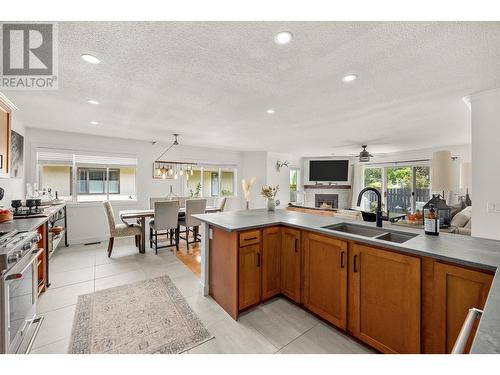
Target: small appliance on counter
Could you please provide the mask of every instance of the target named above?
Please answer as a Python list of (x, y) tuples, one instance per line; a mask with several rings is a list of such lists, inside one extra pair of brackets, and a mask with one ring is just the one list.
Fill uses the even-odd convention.
[(21, 200), (12, 200), (11, 205), (14, 210), (12, 215), (16, 217), (19, 216), (28, 216), (39, 215), (43, 214), (44, 210), (40, 207), (42, 203), (41, 199), (37, 198), (38, 199), (26, 199), (24, 208)]

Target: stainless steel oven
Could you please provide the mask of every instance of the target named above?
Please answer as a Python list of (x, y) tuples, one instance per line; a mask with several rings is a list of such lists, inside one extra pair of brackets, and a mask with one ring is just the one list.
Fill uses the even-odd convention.
[(25, 353), (29, 351), (43, 319), (36, 316), (36, 307), (38, 291), (38, 258), (42, 253), (44, 249), (38, 249), (36, 245), (38, 234), (27, 234), (15, 244), (16, 251), (12, 252), (9, 258), (10, 266), (2, 275), (0, 279), (0, 314), (2, 333), (0, 348), (1, 353)]

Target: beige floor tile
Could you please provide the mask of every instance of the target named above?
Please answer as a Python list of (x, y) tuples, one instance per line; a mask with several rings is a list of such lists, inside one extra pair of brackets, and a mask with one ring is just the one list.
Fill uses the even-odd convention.
[(319, 320), (299, 307), (283, 298), (279, 298), (261, 305), (242, 315), (239, 320), (249, 324), (263, 335), (275, 346), (280, 349), (319, 323)]
[(113, 262), (115, 263), (110, 263), (98, 265), (95, 266), (95, 278), (97, 279), (105, 277), (108, 277), (116, 275), (140, 270), (140, 266), (134, 262)]
[(70, 338), (66, 338), (61, 340), (60, 340), (31, 350), (30, 354), (63, 354), (68, 352), (69, 342), (70, 342)]
[(94, 291), (94, 280), (70, 285), (57, 288), (50, 288), (44, 293), (40, 297), (37, 304), (37, 312), (42, 313), (77, 304), (78, 295), (88, 294)]
[(320, 323), (310, 330), (280, 350), (280, 354), (371, 354), (376, 352), (373, 350), (357, 342), (348, 336), (338, 330), (323, 323)]
[(51, 285), (50, 289), (58, 288), (60, 287), (92, 280), (94, 280), (94, 267), (83, 268), (70, 271), (58, 272), (50, 272), (50, 281)]
[(262, 335), (254, 329), (244, 323), (235, 321), (228, 316), (223, 319), (207, 325), (208, 330), (215, 336), (215, 338), (190, 350), (188, 354), (243, 354), (247, 353), (262, 354), (268, 354), (275, 353), (278, 349), (274, 346)]
[(97, 291), (114, 287), (129, 284), (143, 280), (148, 278), (145, 273), (141, 270), (137, 270), (128, 272), (115, 275), (107, 277), (101, 278), (95, 280), (95, 291)]
[(45, 317), (34, 343), (32, 351), (44, 346), (69, 338), (71, 335), (73, 320), (76, 306), (75, 305), (48, 312), (43, 314)]

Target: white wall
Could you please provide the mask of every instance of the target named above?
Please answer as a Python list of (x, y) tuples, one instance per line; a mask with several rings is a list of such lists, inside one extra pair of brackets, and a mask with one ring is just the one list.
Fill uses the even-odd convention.
[(267, 178), (267, 185), (274, 186), (279, 185), (279, 190), (276, 198), (280, 201), (281, 208), (282, 207), (286, 206), (290, 200), (290, 191), (289, 186), (290, 182), (290, 166), (292, 165), (281, 167), (279, 171), (277, 170), (276, 165), (278, 159), (282, 164), (286, 159), (291, 165), (291, 158), (289, 154), (278, 153), (272, 152), (268, 152), (266, 160)]
[(266, 202), (264, 198), (260, 196), (261, 188), (267, 184), (267, 152), (254, 152), (250, 151), (248, 152), (243, 152), (242, 159), (242, 170), (239, 176), (239, 189), (241, 189), (241, 180), (246, 179), (248, 180), (254, 177), (256, 178), (255, 182), (251, 190), (250, 199), (250, 209), (261, 208), (266, 207)]
[(500, 240), (500, 212), (488, 212), (487, 204), (495, 204), (500, 209), (500, 168), (498, 162), (498, 145), (500, 138), (500, 88), (483, 92), (471, 96), (472, 128), (472, 189), (474, 194), (472, 200), (473, 217), (472, 222), (472, 232), (473, 236)]
[(4, 198), (0, 202), (0, 207), (10, 208), (10, 204), (12, 199), (25, 199), (25, 182), (26, 166), (28, 165), (26, 162), (27, 149), (26, 140), (26, 130), (22, 123), (16, 117), (16, 111), (13, 111), (12, 118), (11, 129), (15, 131), (25, 137), (24, 142), (24, 175), (20, 178), (0, 178), (0, 185), (5, 191)]
[[(26, 128), (25, 146), (27, 182), (36, 183), (36, 148), (43, 147), (133, 155), (138, 158), (137, 177), (137, 202), (114, 202), (115, 214), (124, 209), (137, 209), (149, 207), (149, 197), (159, 197), (168, 195), (171, 185), (176, 195), (183, 195), (183, 179), (173, 180), (156, 180), (152, 178), (153, 168), (152, 163), (168, 146), (168, 144), (152, 144), (148, 142), (98, 136), (44, 130), (31, 128)], [(108, 237), (108, 229), (101, 203), (93, 203), (68, 204), (68, 232), (70, 244), (83, 243), (103, 240)], [(230, 163), (236, 165), (238, 169), (238, 180), (242, 179), (239, 172), (242, 165), (242, 152), (205, 148), (198, 148), (182, 145), (182, 138), (180, 138), (181, 145), (169, 152), (166, 158), (185, 161), (217, 163)], [(231, 210), (243, 208), (241, 188), (238, 181), (237, 197), (228, 199), (226, 209)], [(265, 176), (261, 170), (255, 171)]]

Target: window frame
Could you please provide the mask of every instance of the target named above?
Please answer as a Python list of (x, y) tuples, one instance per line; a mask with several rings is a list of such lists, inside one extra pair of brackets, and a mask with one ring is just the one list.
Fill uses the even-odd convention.
[[(365, 169), (370, 168), (382, 169), (382, 184), (381, 189), (382, 199), (384, 207), (384, 211), (387, 211), (388, 199), (387, 191), (388, 187), (388, 183), (387, 172), (388, 168), (403, 168), (407, 167), (411, 168), (411, 189), (412, 193), (411, 202), (411, 208), (412, 212), (415, 212), (417, 205), (417, 198), (415, 193), (417, 188), (416, 185), (416, 168), (420, 167), (424, 167), (429, 168), (429, 183), (432, 187), (431, 174), (431, 166), (430, 162), (407, 163), (399, 162), (392, 162), (394, 163), (372, 164), (364, 165), (363, 176), (363, 188), (366, 187), (365, 180)], [(430, 194), (432, 195), (431, 187), (429, 187)]]
[[(237, 184), (237, 167), (234, 165), (206, 164), (202, 163), (198, 163), (192, 169), (200, 171), (200, 181), (201, 187), (200, 194), (199, 198), (220, 198), (225, 197), (230, 198), (234, 198), (238, 197)], [(233, 174), (232, 185), (232, 195), (222, 195), (222, 172), (229, 172), (223, 169), (230, 168)], [(217, 195), (212, 194), (212, 189), (213, 183), (211, 178), (210, 185), (210, 195), (204, 195), (205, 179), (204, 172), (209, 172), (217, 175), (218, 177), (217, 185), (218, 189)], [(185, 180), (183, 187), (185, 196), (189, 196), (188, 180)]]
[[(87, 169), (106, 169), (106, 182), (109, 182), (109, 171), (116, 170), (120, 171), (121, 178), (121, 168), (130, 168), (134, 170), (134, 199), (113, 199), (113, 203), (122, 204), (137, 204), (139, 199), (138, 178), (137, 168), (139, 163), (137, 155), (131, 154), (109, 154), (101, 152), (89, 150), (70, 150), (57, 148), (37, 147), (33, 147), (36, 163), (35, 171), (37, 184), (40, 186), (41, 176), (42, 171), (40, 167), (43, 165), (51, 165), (53, 164), (38, 164), (38, 152), (50, 152), (60, 154), (72, 154), (72, 163), (66, 165), (70, 167), (70, 187), (71, 199), (65, 201), (69, 205), (92, 205), (101, 204), (104, 200), (109, 200), (110, 196), (120, 195), (120, 193), (109, 193), (109, 185), (106, 183), (106, 188), (104, 193), (78, 193), (78, 171), (80, 168)], [(133, 159), (135, 164), (128, 165), (112, 164), (104, 166), (100, 165), (91, 166), (79, 164), (76, 160), (78, 155), (94, 156), (99, 157), (124, 158)], [(78, 195), (92, 196), (93, 195), (106, 195), (105, 199), (100, 200), (82, 201), (78, 201)], [(119, 191), (121, 191), (121, 183), (119, 180)], [(56, 162), (53, 165), (58, 165)]]

